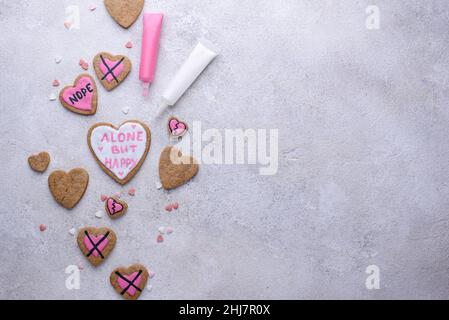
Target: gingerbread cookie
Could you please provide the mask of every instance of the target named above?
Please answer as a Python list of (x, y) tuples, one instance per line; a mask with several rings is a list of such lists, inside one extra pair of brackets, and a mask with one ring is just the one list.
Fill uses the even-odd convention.
[(113, 270), (110, 276), (110, 282), (116, 292), (120, 294), (124, 299), (129, 300), (136, 300), (140, 296), (142, 292), (145, 288), (148, 278), (148, 272), (145, 266), (138, 264), (134, 264), (127, 268), (119, 267)]
[(89, 177), (87, 171), (81, 168), (76, 168), (67, 173), (65, 171), (59, 170), (52, 172), (48, 178), (48, 182), (49, 188), (54, 198), (59, 204), (68, 209), (72, 208), (80, 201), (83, 196), (88, 185)]
[(160, 180), (163, 187), (167, 190), (175, 188), (184, 184), (192, 178), (198, 173), (199, 167), (198, 163), (193, 157), (189, 156), (183, 156), (181, 151), (171, 146), (166, 146), (163, 150), (160, 156), (159, 165), (159, 170)]
[(109, 53), (105, 52), (101, 52), (94, 57), (93, 64), (96, 74), (101, 83), (106, 90), (110, 91), (118, 86), (128, 75), (131, 70), (131, 63), (130, 59), (125, 56), (121, 55), (117, 55), (115, 56)]
[(142, 165), (145, 160), (149, 150), (151, 141), (151, 132), (147, 125), (137, 120), (123, 122), (118, 128), (108, 123), (97, 123), (90, 128), (88, 133), (87, 140), (90, 149), (102, 169), (117, 182), (123, 185), (130, 181), (135, 175)]
[(92, 265), (96, 266), (103, 262), (106, 258), (111, 252), (115, 246), (116, 242), (116, 235), (112, 229), (106, 228), (102, 228), (86, 227), (81, 229), (78, 233), (77, 240), (78, 245), (83, 254), (89, 261)]
[(181, 137), (187, 133), (188, 127), (186, 123), (180, 120), (173, 116), (171, 116), (168, 121), (168, 131), (170, 136), (176, 138), (177, 138)]
[(106, 199), (105, 204), (105, 209), (110, 218), (114, 219), (118, 218), (122, 216), (127, 212), (128, 206), (126, 202), (117, 198), (118, 197), (110, 197)]
[(59, 99), (62, 105), (67, 109), (75, 113), (83, 115), (92, 115), (96, 113), (98, 98), (97, 88), (94, 79), (90, 75), (86, 74), (80, 74), (75, 80), (73, 86), (66, 86), (61, 90), (59, 95)]
[(29, 165), (34, 171), (42, 173), (43, 172), (47, 169), (50, 162), (50, 156), (48, 152), (40, 152), (40, 153), (32, 155), (28, 158), (28, 161)]
[(136, 21), (140, 14), (144, 6), (144, 0), (104, 0), (104, 3), (108, 12), (115, 21), (124, 28), (128, 28)]

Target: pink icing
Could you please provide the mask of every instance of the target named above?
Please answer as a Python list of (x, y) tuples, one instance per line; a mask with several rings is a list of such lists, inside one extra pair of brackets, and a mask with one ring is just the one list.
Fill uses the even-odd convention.
[[(89, 251), (92, 250), (93, 246), (91, 242), (89, 240), (87, 236), (85, 236), (83, 240), (83, 242), (85, 246)], [(95, 244), (96, 244), (102, 239), (104, 235), (100, 234), (96, 236), (89, 234), (90, 237)], [(106, 247), (108, 243), (108, 239), (106, 237), (97, 247), (101, 252)], [(99, 255), (98, 251), (96, 250), (95, 249), (92, 253), (93, 256), (98, 257)]]
[(181, 122), (176, 119), (171, 119), (169, 122), (169, 127), (173, 135), (178, 136), (182, 134), (186, 131), (186, 127), (185, 123)]
[[(137, 292), (136, 288), (131, 285), (123, 279), (119, 277), (117, 279), (120, 288), (124, 289), (128, 287), (129, 286), (128, 290), (125, 292), (132, 296)], [(132, 274), (128, 275), (123, 275), (123, 277), (127, 279), (131, 282), (135, 278), (138, 273), (139, 272), (133, 272)], [(142, 275), (138, 275), (140, 276), (133, 282), (134, 285), (138, 287), (141, 282), (142, 278)]]
[[(106, 58), (103, 58), (106, 64), (105, 66), (103, 62), (100, 62), (100, 69), (104, 76), (108, 73), (108, 69), (107, 66), (111, 69), (119, 62), (117, 61), (113, 61)], [(112, 71), (117, 78), (124, 70), (124, 65), (122, 61), (116, 68)], [(105, 78), (108, 82), (112, 82), (114, 79), (113, 75), (110, 72)]]
[(77, 82), (75, 86), (66, 88), (63, 92), (62, 96), (64, 101), (69, 105), (77, 109), (82, 110), (88, 111), (92, 110), (92, 104), (95, 87), (92, 81), (89, 77), (81, 77)]
[(115, 199), (109, 198), (107, 202), (108, 210), (111, 215), (115, 215), (114, 214), (119, 212), (123, 210), (123, 205), (114, 200)]

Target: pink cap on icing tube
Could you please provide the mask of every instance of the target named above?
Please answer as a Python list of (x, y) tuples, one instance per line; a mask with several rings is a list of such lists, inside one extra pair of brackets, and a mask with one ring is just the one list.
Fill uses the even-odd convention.
[(149, 86), (153, 81), (156, 67), (159, 48), (159, 42), (161, 29), (163, 18), (163, 14), (159, 13), (145, 13), (143, 19), (144, 19), (143, 28), (140, 69), (139, 78), (143, 84), (143, 95), (148, 96)]

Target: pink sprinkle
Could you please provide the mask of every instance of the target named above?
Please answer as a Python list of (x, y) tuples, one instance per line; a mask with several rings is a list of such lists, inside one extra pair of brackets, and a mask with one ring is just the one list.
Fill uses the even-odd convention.
[(64, 25), (67, 29), (70, 29), (71, 27), (71, 22), (67, 21), (66, 22), (65, 20)]
[(178, 202), (174, 202), (176, 203), (172, 204), (172, 207), (177, 210), (179, 206)]
[(92, 11), (94, 11), (96, 8), (96, 6), (92, 4), (92, 5), (89, 6), (89, 10)]
[(164, 240), (164, 238), (160, 233), (157, 238), (157, 242), (160, 243), (162, 243)]
[(55, 79), (56, 80), (53, 80), (52, 84), (55, 88), (56, 87), (60, 85), (59, 81)]
[(154, 272), (150, 270), (148, 274), (148, 275), (150, 279), (154, 277), (155, 276), (155, 272)]
[(133, 47), (133, 45), (131, 41), (128, 41), (125, 46), (125, 47), (129, 49)]
[(114, 194), (117, 198), (120, 198), (121, 196), (121, 192), (118, 192)]
[(85, 60), (81, 59), (80, 58), (79, 64), (84, 70), (88, 70), (89, 65), (88, 64)]
[(173, 228), (171, 227), (167, 227), (165, 231), (167, 235), (168, 235), (172, 233), (173, 233)]
[(84, 269), (84, 266), (82, 262), (79, 262), (78, 267), (80, 270)]
[(106, 201), (107, 197), (107, 196), (102, 194), (100, 197), (100, 198), (102, 202)]
[(134, 196), (136, 192), (136, 189), (135, 188), (131, 188), (128, 190), (128, 194), (131, 196)]
[(166, 206), (165, 209), (165, 210), (170, 212), (171, 210), (172, 212), (172, 205), (170, 204)]
[(46, 225), (44, 224), (40, 224), (39, 228), (41, 232), (45, 231), (46, 229)]

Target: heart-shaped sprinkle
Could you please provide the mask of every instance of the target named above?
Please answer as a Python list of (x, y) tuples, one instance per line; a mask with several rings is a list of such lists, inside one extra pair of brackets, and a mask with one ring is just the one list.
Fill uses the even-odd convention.
[(67, 173), (61, 170), (53, 171), (48, 178), (48, 182), (49, 188), (54, 198), (59, 204), (68, 209), (72, 208), (80, 201), (83, 196), (88, 185), (89, 177), (87, 171), (81, 168), (76, 168)]
[(139, 297), (146, 286), (149, 275), (146, 267), (140, 264), (136, 264), (126, 268), (120, 267), (113, 270), (110, 276), (110, 282), (113, 287), (117, 293), (121, 295), (124, 299), (131, 300), (135, 300)]
[(119, 218), (125, 214), (128, 208), (128, 206), (126, 202), (115, 197), (109, 197), (106, 201), (105, 206), (105, 210), (109, 216), (113, 219)]
[(170, 117), (168, 122), (168, 126), (169, 134), (175, 137), (180, 137), (184, 135), (187, 132), (188, 128), (188, 127), (186, 123), (181, 121), (175, 117)]
[(130, 59), (125, 56), (121, 55), (113, 55), (109, 53), (105, 52), (100, 52), (94, 57), (93, 64), (97, 77), (102, 85), (109, 91), (115, 88), (125, 80), (129, 73), (132, 67)]
[(80, 59), (79, 64), (82, 68), (83, 69), (87, 71), (89, 66), (87, 62), (83, 59)]
[(53, 79), (52, 86), (56, 87), (60, 85), (59, 81), (55, 79), (54, 81)]
[[(151, 141), (151, 136), (150, 129), (144, 124), (136, 120), (125, 122), (118, 128), (106, 123), (98, 123), (91, 127), (88, 133), (88, 142), (90, 150), (103, 170), (116, 181), (121, 184), (124, 184), (131, 180), (144, 162), (149, 150)], [(101, 145), (103, 148), (101, 151), (97, 148)]]
[(41, 173), (45, 171), (48, 167), (50, 162), (50, 157), (49, 153), (45, 152), (41, 152), (38, 154), (36, 154), (29, 157), (28, 160), (29, 165), (33, 170)]
[(161, 154), (159, 162), (159, 173), (161, 182), (164, 188), (168, 190), (178, 187), (184, 184), (191, 179), (198, 173), (199, 167), (198, 163), (193, 157), (189, 156), (183, 156), (181, 152), (177, 149), (171, 146), (166, 146)]
[(109, 255), (115, 246), (116, 240), (116, 236), (114, 231), (108, 228), (100, 228), (86, 227), (79, 230), (77, 238), (77, 242), (80, 249), (84, 255), (89, 261), (92, 265), (96, 266), (103, 262), (105, 258)]
[(41, 224), (39, 227), (40, 231), (42, 232), (46, 230), (46, 225), (45, 224)]
[(128, 28), (136, 21), (140, 14), (143, 8), (144, 4), (144, 0), (104, 0), (104, 3), (108, 12), (115, 21), (124, 28)]
[(75, 113), (86, 115), (91, 115), (96, 113), (97, 103), (97, 90), (96, 85), (94, 79), (90, 75), (86, 74), (82, 74), (76, 78), (73, 86), (67, 86), (62, 89), (59, 96), (60, 101), (63, 106), (67, 109)]
[(128, 41), (125, 46), (125, 47), (129, 49), (133, 47), (133, 45), (131, 41)]

